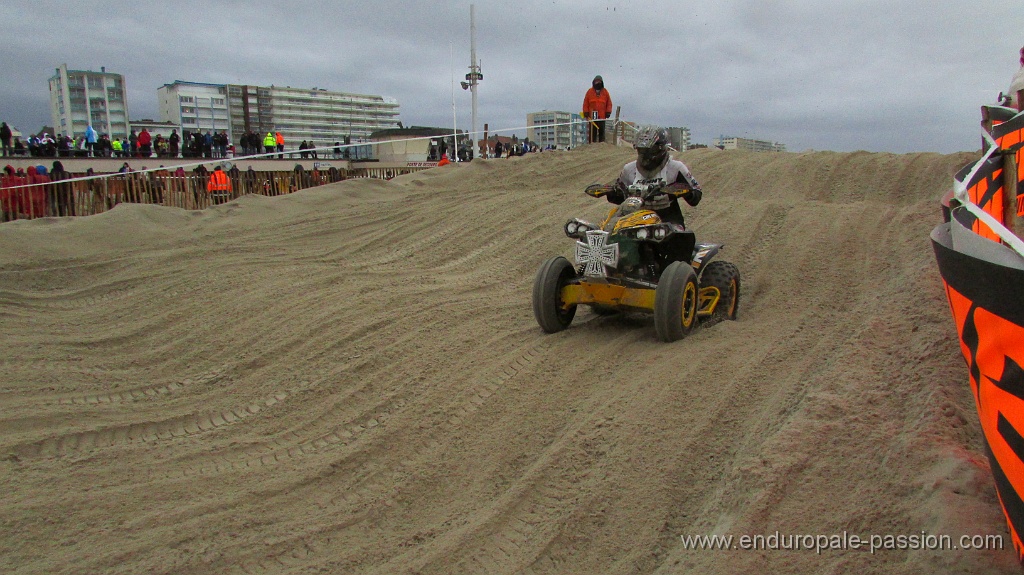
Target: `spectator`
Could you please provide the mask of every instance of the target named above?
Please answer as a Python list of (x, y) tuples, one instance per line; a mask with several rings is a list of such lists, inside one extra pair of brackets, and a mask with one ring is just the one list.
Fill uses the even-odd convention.
[(170, 175), (167, 169), (161, 164), (157, 170), (150, 172), (150, 188), (152, 195), (152, 201), (157, 204), (164, 205), (165, 194), (164, 193)]
[(591, 88), (587, 91), (583, 104), (583, 114), (589, 125), (589, 143), (605, 142), (605, 120), (610, 117), (612, 110), (612, 101), (608, 92), (604, 87), (602, 76), (598, 75), (593, 79)]
[(101, 134), (101, 135), (96, 145), (98, 156), (106, 158), (112, 156), (112, 144), (107, 134)]
[(39, 139), (39, 144), (41, 151), (39, 155), (47, 157), (56, 157), (57, 148), (55, 140), (47, 133), (43, 133), (43, 136)]
[(172, 158), (177, 158), (179, 150), (180, 136), (177, 134), (176, 129), (172, 129), (172, 132), (168, 139), (169, 147), (169, 153)]
[(250, 164), (245, 174), (245, 185), (246, 193), (253, 194), (260, 193), (261, 190), (257, 189), (258, 177), (252, 166)]
[(7, 165), (4, 169), (3, 175), (0, 179), (0, 221), (7, 222), (18, 218), (18, 211), (17, 190), (9, 189), (17, 186), (21, 186), (26, 183), (23, 178), (16, 175), (15, 169), (11, 165)]
[(202, 157), (204, 145), (203, 141), (204, 139), (200, 131), (192, 133), (191, 141), (189, 147), (190, 153), (190, 157), (196, 157), (194, 158)]
[(195, 202), (195, 209), (200, 209), (204, 207), (201, 202), (201, 190), (207, 189), (207, 184), (209, 177), (209, 173), (204, 165), (200, 164), (193, 171), (195, 180), (193, 188), (193, 194)]
[(308, 143), (304, 140), (299, 144), (300, 157), (303, 159), (307, 159), (309, 155), (307, 151)]
[(138, 149), (141, 156), (145, 158), (151, 157), (152, 153), (152, 139), (150, 134), (145, 127), (143, 127), (137, 138)]
[(8, 157), (12, 155), (12, 149), (11, 145), (12, 135), (12, 131), (5, 121), (0, 126), (0, 145), (2, 145), (3, 157)]
[(88, 157), (94, 157), (96, 144), (98, 139), (97, 133), (91, 124), (89, 124), (86, 129), (85, 134), (86, 147), (88, 151)]
[(27, 167), (27, 184), (36, 184), (26, 188), (22, 188), (20, 196), (20, 210), (30, 218), (44, 217), (48, 215), (47, 202), (47, 185), (50, 181), (50, 177), (46, 175), (45, 165)]
[(123, 141), (122, 146), (124, 152), (127, 152), (127, 157), (136, 157), (138, 153), (138, 137), (134, 129), (132, 129), (128, 138), (128, 145), (126, 150)]
[(1008, 93), (1004, 95), (1005, 106), (1020, 110), (1020, 104), (1018, 101), (1018, 92), (1024, 89), (1024, 48), (1020, 49), (1020, 62), (1021, 66), (1011, 80)]
[(219, 205), (229, 200), (231, 196), (231, 183), (227, 174), (222, 169), (219, 164), (210, 175), (207, 185), (207, 191), (214, 205)]
[(243, 186), (241, 184), (241, 173), (236, 164), (233, 164), (227, 172), (231, 185), (231, 193), (230, 195), (231, 199), (235, 199), (241, 194), (240, 192)]
[(26, 154), (26, 149), (24, 143), (17, 137), (15, 137), (13, 147), (13, 154), (16, 155), (22, 156)]
[[(54, 183), (52, 186), (53, 192), (51, 200), (51, 205), (54, 211), (53, 215), (60, 217), (67, 216), (75, 216), (75, 206), (72, 185), (71, 183)], [(72, 174), (64, 170), (62, 163), (58, 160), (53, 162), (50, 177), (53, 182), (60, 182), (72, 178)]]
[(85, 183), (91, 202), (91, 214), (100, 213), (99, 206), (104, 206), (106, 209), (106, 204), (105, 193), (103, 187), (97, 179), (92, 179), (95, 174), (94, 168), (89, 167), (85, 173), (85, 177), (90, 178)]
[(57, 157), (70, 157), (71, 153), (70, 151), (71, 149), (70, 139), (62, 135), (58, 134), (56, 148), (57, 146)]
[(275, 138), (276, 146), (278, 153), (278, 159), (283, 159), (284, 143), (285, 145), (284, 138), (279, 131), (275, 133)]
[(275, 150), (277, 145), (277, 141), (274, 134), (269, 131), (265, 137), (264, 136), (263, 143), (266, 154), (271, 154)]

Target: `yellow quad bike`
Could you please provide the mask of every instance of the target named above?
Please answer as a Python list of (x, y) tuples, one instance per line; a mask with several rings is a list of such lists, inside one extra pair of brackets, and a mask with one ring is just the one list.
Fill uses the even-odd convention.
[[(686, 336), (701, 319), (708, 323), (736, 319), (740, 294), (740, 272), (733, 263), (712, 260), (724, 246), (720, 244), (697, 243), (693, 232), (678, 223), (662, 221), (648, 201), (666, 186), (659, 180), (630, 185), (625, 193), (626, 198), (599, 226), (577, 218), (570, 220), (563, 226), (567, 236), (576, 240), (575, 266), (562, 256), (553, 257), (542, 263), (535, 278), (532, 297), (534, 315), (544, 332), (553, 333), (566, 329), (572, 322), (578, 305), (589, 305), (596, 314), (605, 315), (621, 311), (653, 312), (656, 334), (662, 341), (671, 342)], [(587, 188), (586, 193), (594, 197), (604, 197), (612, 187), (595, 185)]]

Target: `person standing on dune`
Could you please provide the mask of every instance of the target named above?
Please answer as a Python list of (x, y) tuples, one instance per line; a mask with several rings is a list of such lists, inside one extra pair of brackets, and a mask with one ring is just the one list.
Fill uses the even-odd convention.
[(583, 114), (589, 125), (589, 143), (605, 142), (605, 127), (606, 119), (610, 117), (612, 110), (612, 102), (609, 92), (604, 88), (603, 79), (599, 74), (592, 80), (592, 87), (587, 91), (583, 104)]

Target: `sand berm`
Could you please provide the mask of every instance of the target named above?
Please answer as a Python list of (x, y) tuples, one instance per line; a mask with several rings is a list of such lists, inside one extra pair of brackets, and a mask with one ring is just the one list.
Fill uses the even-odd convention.
[[(979, 154), (783, 153), (695, 150), (680, 155), (705, 188), (702, 204), (684, 210), (699, 240), (725, 243), (721, 257), (740, 267), (743, 285), (738, 320), (703, 329), (674, 344), (659, 343), (648, 315), (598, 316), (582, 308), (568, 331), (546, 336), (533, 319), (530, 300), (535, 271), (545, 258), (574, 251), (561, 226), (571, 216), (600, 220), (609, 205), (581, 193), (589, 183), (611, 181), (632, 152), (600, 144), (575, 150), (442, 167), (386, 181), (352, 180), (275, 198), (249, 196), (203, 212), (127, 204), (98, 216), (8, 223), (0, 230), (0, 572), (22, 574), (447, 573), (795, 573), (1019, 573), (984, 455), (979, 425), (928, 237), (953, 174)], [(1003, 550), (692, 550), (681, 539), (701, 535), (860, 535), (1004, 535)]]

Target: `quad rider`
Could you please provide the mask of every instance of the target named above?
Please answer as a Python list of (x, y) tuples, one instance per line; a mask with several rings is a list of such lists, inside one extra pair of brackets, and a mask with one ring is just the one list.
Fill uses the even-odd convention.
[(702, 195), (701, 187), (683, 162), (671, 158), (669, 154), (669, 139), (667, 130), (657, 126), (643, 126), (637, 130), (634, 146), (637, 152), (637, 160), (626, 163), (611, 190), (606, 196), (609, 202), (620, 205), (625, 199), (625, 191), (629, 185), (634, 184), (663, 180), (666, 184), (660, 193), (655, 194), (647, 203), (663, 221), (684, 225), (684, 220), (677, 198), (682, 197), (691, 206), (695, 206), (700, 202)]

